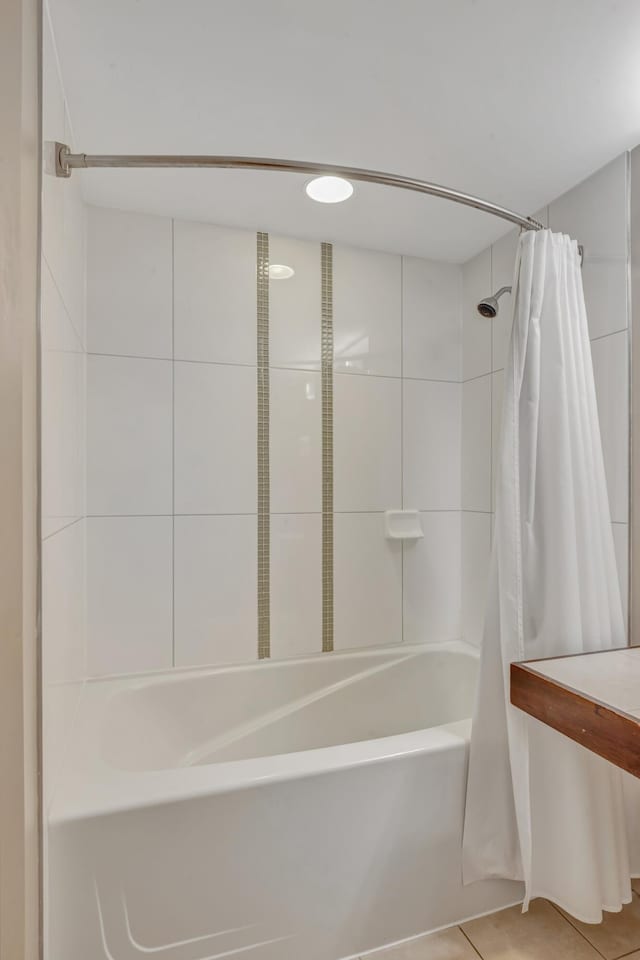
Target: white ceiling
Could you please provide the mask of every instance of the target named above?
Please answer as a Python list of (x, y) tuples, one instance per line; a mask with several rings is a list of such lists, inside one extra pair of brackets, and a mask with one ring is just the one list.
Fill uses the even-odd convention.
[[(248, 154), (364, 166), (432, 180), (479, 195), (528, 215), (640, 140), (640, 2), (633, 0), (265, 0), (50, 0), (52, 19), (77, 149), (90, 153), (146, 152)], [(464, 262), (509, 228), (503, 221), (453, 204), (387, 188), (356, 184), (355, 196), (343, 205), (323, 206), (306, 199), (301, 178), (286, 174), (213, 171), (92, 171), (82, 172), (86, 197), (92, 202)]]

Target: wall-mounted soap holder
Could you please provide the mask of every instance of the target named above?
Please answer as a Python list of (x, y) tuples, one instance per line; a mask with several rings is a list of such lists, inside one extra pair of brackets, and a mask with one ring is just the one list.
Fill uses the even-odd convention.
[(419, 511), (415, 510), (406, 509), (404, 510), (390, 510), (385, 512), (386, 539), (403, 540), (414, 540), (424, 538)]

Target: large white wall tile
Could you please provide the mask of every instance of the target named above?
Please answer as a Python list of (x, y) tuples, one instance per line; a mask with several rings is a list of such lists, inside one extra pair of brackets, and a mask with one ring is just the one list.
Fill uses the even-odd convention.
[(41, 361), (41, 396), (42, 518), (42, 536), (47, 536), (84, 514), (85, 500), (85, 433), (84, 424), (85, 392), (85, 357), (79, 340), (45, 261), (42, 270), (41, 311), (42, 346)]
[(463, 381), (490, 372), (492, 363), (491, 348), (491, 320), (482, 317), (477, 310), (477, 305), (480, 300), (492, 294), (491, 261), (491, 251), (489, 247), (462, 266), (462, 319), (463, 357), (462, 361)]
[(492, 456), (492, 477), (491, 510), (495, 512), (495, 497), (500, 451), (504, 386), (504, 371), (500, 370), (495, 372), (492, 376), (492, 397), (491, 402), (492, 436), (491, 450)]
[(394, 379), (336, 374), (334, 385), (334, 510), (339, 511), (373, 511), (391, 509), (401, 504), (401, 381)]
[(170, 361), (138, 359), (92, 355), (87, 358), (87, 502), (89, 515), (117, 515), (170, 514), (172, 510), (172, 365)]
[(168, 517), (96, 517), (87, 519), (87, 612), (89, 673), (94, 676), (117, 673), (141, 672), (170, 667), (172, 663), (172, 519)]
[(592, 342), (592, 355), (600, 426), (612, 521), (627, 522), (629, 492), (628, 475), (629, 453), (629, 402), (628, 379), (628, 335), (626, 330)]
[(460, 381), (462, 370), (462, 270), (459, 265), (439, 263), (416, 258), (404, 257), (402, 275), (403, 377), (414, 378)]
[(406, 380), (403, 385), (403, 500), (405, 508), (425, 510), (455, 510), (460, 508), (461, 396), (462, 388), (461, 384)]
[(464, 382), (462, 389), (462, 460), (461, 501), (463, 510), (491, 511), (491, 483), (492, 419), (491, 390), (492, 374)]
[(420, 518), (424, 535), (423, 539), (405, 543), (403, 560), (404, 628), (403, 639), (407, 642), (436, 642), (460, 637), (461, 631), (461, 515), (459, 511), (422, 513)]
[(628, 524), (624, 523), (613, 523), (612, 528), (621, 596), (625, 625), (628, 617), (628, 605), (629, 549)]
[(294, 276), (285, 280), (272, 278), (269, 285), (270, 362), (273, 366), (307, 369), (320, 369), (321, 315), (321, 243), (304, 241), (269, 235), (269, 263), (289, 266), (295, 271)]
[(175, 517), (175, 664), (179, 666), (247, 661), (257, 658), (257, 521), (255, 516), (219, 516), (215, 517)]
[(583, 286), (589, 329), (589, 334), (592, 339), (600, 337), (628, 328), (628, 267), (626, 261), (595, 261), (585, 260), (582, 269)]
[(339, 649), (397, 643), (402, 640), (402, 550), (400, 542), (385, 539), (384, 515), (380, 514), (337, 514), (334, 520), (334, 646)]
[(401, 256), (339, 246), (335, 246), (333, 252), (333, 302), (335, 367), (336, 371), (393, 376), (401, 376)]
[(174, 221), (174, 346), (176, 359), (252, 364), (256, 362), (256, 236), (254, 232), (214, 226), (210, 224)]
[(47, 142), (60, 141), (64, 142), (65, 130), (65, 102), (53, 38), (50, 27), (48, 12), (44, 10), (42, 29), (42, 123), (43, 153), (42, 202), (42, 252), (54, 273), (59, 279), (62, 273), (64, 221), (64, 201), (66, 182), (55, 177), (55, 162), (52, 150), (47, 150)]
[(627, 224), (628, 208), (627, 185), (627, 155), (623, 154), (549, 205), (549, 226), (553, 231), (566, 233), (584, 246), (585, 258), (614, 258), (625, 259), (627, 255)]
[(172, 224), (170, 218), (120, 211), (92, 206), (88, 208), (87, 267), (87, 321), (88, 349), (95, 353), (161, 358), (172, 358)]
[(65, 107), (63, 90), (58, 68), (58, 64), (48, 11), (46, 8), (43, 12), (42, 35), (42, 141), (59, 141), (64, 130), (65, 118)]
[(491, 516), (487, 514), (465, 512), (461, 515), (462, 533), (462, 636), (467, 641), (476, 644), (481, 642), (488, 595), (488, 581), (491, 547)]
[(49, 684), (61, 684), (83, 679), (86, 674), (85, 653), (85, 552), (84, 547), (85, 521), (81, 518), (43, 541), (42, 552), (43, 675)]
[[(42, 251), (44, 259), (50, 269), (76, 332), (82, 344), (85, 345), (85, 256), (86, 222), (85, 209), (81, 194), (79, 181), (56, 179), (52, 168), (45, 164), (43, 171), (42, 202)], [(66, 128), (58, 138), (65, 142), (69, 141)]]
[(320, 376), (318, 372), (272, 369), (270, 376), (271, 405), (270, 410), (270, 447), (271, 511), (278, 513), (304, 513), (322, 510), (321, 469), (322, 444), (321, 431), (322, 402)]
[(256, 427), (257, 409), (255, 368), (239, 366), (202, 363), (178, 362), (174, 366), (174, 439), (175, 513), (180, 514), (250, 513), (256, 510)]
[[(512, 230), (494, 244), (491, 250), (492, 282), (492, 295), (504, 286), (513, 286), (516, 254), (519, 236), (519, 230)], [(514, 298), (512, 293), (504, 293), (499, 301), (499, 313), (493, 320), (492, 343), (492, 370), (505, 368), (512, 326)]]
[[(80, 177), (61, 181), (67, 184), (64, 191), (62, 251), (60, 253), (60, 273), (56, 274), (56, 279), (69, 314), (82, 343), (86, 348), (86, 256), (87, 210), (82, 197)], [(72, 137), (67, 113), (65, 112), (65, 142), (72, 145)]]
[(291, 657), (320, 652), (322, 648), (322, 518), (320, 514), (288, 515), (271, 516), (271, 657)]

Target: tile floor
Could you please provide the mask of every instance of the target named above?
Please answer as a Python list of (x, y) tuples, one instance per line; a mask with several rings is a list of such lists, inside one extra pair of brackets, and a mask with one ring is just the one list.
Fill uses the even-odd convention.
[(401, 945), (366, 955), (366, 960), (591, 960), (640, 960), (640, 880), (634, 880), (634, 899), (618, 914), (607, 914), (601, 925), (587, 925), (574, 920), (545, 900), (539, 899), (533, 902), (527, 914), (522, 914), (519, 905)]

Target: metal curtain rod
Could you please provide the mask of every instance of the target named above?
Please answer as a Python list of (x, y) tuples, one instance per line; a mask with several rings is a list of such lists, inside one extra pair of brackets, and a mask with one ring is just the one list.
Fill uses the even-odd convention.
[(202, 155), (90, 155), (82, 153), (72, 153), (67, 145), (55, 142), (56, 172), (57, 177), (69, 177), (75, 168), (221, 168), (275, 171), (319, 175), (331, 175), (413, 191), (445, 199), (483, 211), (515, 224), (526, 230), (536, 230), (545, 229), (543, 225), (531, 217), (527, 217), (501, 206), (466, 193), (426, 181), (378, 171), (339, 165), (277, 159), (234, 156)]

